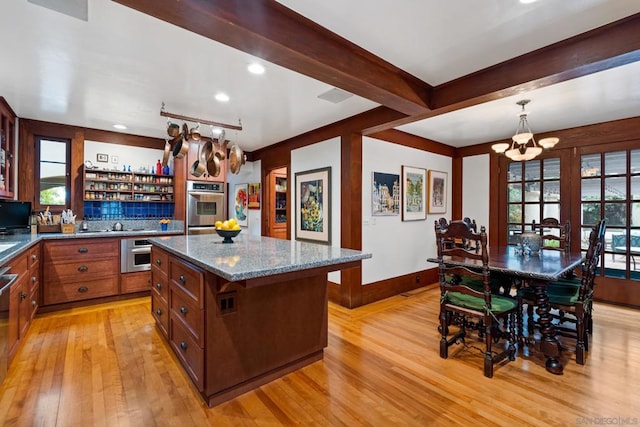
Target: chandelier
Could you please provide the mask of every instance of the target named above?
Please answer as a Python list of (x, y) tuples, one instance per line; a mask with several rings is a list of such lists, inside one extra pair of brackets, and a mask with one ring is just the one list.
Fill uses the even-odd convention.
[(552, 137), (542, 139), (536, 143), (534, 136), (529, 127), (527, 120), (528, 113), (524, 107), (531, 101), (526, 99), (517, 102), (522, 108), (519, 117), (519, 123), (512, 140), (511, 144), (505, 142), (493, 144), (491, 147), (496, 153), (504, 153), (510, 159), (514, 161), (526, 161), (531, 160), (538, 156), (544, 149), (549, 149), (553, 147), (559, 142), (558, 138)]

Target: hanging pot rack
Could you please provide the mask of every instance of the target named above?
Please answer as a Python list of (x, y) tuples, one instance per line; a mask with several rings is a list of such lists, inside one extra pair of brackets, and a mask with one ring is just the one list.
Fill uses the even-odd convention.
[(167, 111), (166, 112), (164, 102), (160, 111), (160, 115), (164, 117), (172, 118), (185, 121), (192, 122), (214, 126), (238, 131), (242, 131), (242, 124), (240, 118), (238, 121), (238, 125), (233, 125), (197, 118), (187, 116), (173, 113)]

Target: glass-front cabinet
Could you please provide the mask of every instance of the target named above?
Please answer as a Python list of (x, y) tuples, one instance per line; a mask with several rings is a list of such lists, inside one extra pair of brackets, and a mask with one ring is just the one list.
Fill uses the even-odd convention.
[(4, 98), (0, 96), (0, 198), (11, 199), (14, 195), (14, 184), (12, 175), (14, 172), (14, 157), (13, 152), (15, 145), (15, 114)]

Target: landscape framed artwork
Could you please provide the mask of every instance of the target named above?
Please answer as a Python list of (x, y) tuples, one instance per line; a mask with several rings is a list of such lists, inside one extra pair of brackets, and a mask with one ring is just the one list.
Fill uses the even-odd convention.
[(372, 192), (371, 196), (372, 204), (372, 215), (376, 216), (399, 215), (400, 211), (400, 204), (401, 192), (400, 177), (398, 174), (394, 174), (379, 172), (372, 172)]
[(258, 182), (254, 183), (248, 183), (248, 209), (260, 209), (261, 191), (261, 184)]
[(426, 212), (425, 208), (426, 202), (426, 169), (412, 167), (406, 166), (402, 166), (402, 221), (426, 220)]
[(107, 154), (98, 153), (97, 156), (97, 162), (108, 162), (109, 160), (109, 155)]
[(241, 226), (248, 226), (248, 217), (247, 213), (248, 207), (248, 184), (236, 184), (234, 187), (234, 208), (235, 216), (237, 223)]
[(446, 211), (447, 178), (447, 173), (433, 170), (429, 170), (428, 175), (428, 213), (445, 213)]
[(331, 199), (331, 167), (295, 173), (295, 180), (296, 201), (295, 212), (295, 239), (326, 244), (331, 244), (331, 217), (330, 213)]

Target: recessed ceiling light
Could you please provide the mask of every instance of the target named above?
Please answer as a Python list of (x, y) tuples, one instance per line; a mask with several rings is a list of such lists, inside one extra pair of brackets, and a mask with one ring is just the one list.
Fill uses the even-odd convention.
[(538, 0), (520, 0), (520, 3), (525, 4), (533, 3), (534, 2)]
[(215, 95), (215, 99), (218, 101), (223, 102), (227, 102), (230, 100), (229, 96), (223, 93), (219, 93)]
[(127, 126), (120, 124), (115, 124), (112, 126), (116, 129), (121, 130), (126, 130), (127, 128)]
[(248, 71), (254, 74), (263, 74), (265, 71), (265, 67), (262, 65), (258, 63), (253, 63), (248, 66)]

